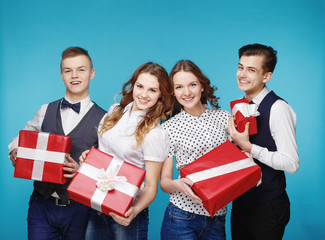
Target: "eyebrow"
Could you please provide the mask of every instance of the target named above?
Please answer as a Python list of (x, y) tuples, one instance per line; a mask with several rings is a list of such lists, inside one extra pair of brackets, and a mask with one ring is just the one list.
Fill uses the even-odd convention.
[[(246, 67), (249, 69), (253, 69), (257, 70), (257, 68), (256, 67), (248, 66)], [(245, 66), (243, 64), (239, 63), (238, 62), (238, 66)]]
[[(138, 81), (134, 84), (140, 84), (141, 86), (145, 86), (140, 82)], [(159, 89), (159, 87), (149, 87), (149, 89)]]
[[(198, 80), (194, 80), (188, 83), (189, 84), (201, 82)], [(176, 83), (173, 85), (184, 85), (186, 84), (180, 83)]]
[[(77, 69), (80, 68), (86, 68), (88, 67), (83, 65), (81, 66), (76, 67)], [(72, 69), (74, 67), (65, 67), (62, 69)]]

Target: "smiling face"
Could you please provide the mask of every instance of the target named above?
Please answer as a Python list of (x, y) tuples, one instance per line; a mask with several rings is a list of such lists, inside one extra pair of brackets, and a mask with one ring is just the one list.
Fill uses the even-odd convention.
[(201, 98), (201, 94), (204, 89), (203, 88), (200, 82), (194, 74), (190, 72), (181, 71), (176, 73), (173, 77), (174, 94), (178, 103), (182, 105), (185, 111), (195, 116), (197, 116), (201, 114), (204, 110), (203, 103), (202, 105)]
[(132, 110), (133, 111), (143, 110), (148, 109), (155, 105), (161, 95), (158, 79), (156, 76), (152, 75), (149, 73), (141, 73), (138, 77), (134, 85), (133, 90), (133, 98), (134, 102)]
[(66, 95), (71, 102), (77, 102), (87, 97), (89, 93), (89, 84), (90, 80), (94, 78), (95, 72), (91, 65), (91, 63), (88, 57), (83, 55), (81, 55), (74, 57), (69, 57), (62, 60), (61, 67), (61, 76), (64, 83), (66, 87)]
[(237, 78), (238, 88), (246, 93), (246, 99), (251, 100), (254, 98), (262, 91), (264, 87), (266, 82), (270, 80), (272, 76), (272, 72), (264, 72), (263, 67), (264, 56), (255, 55), (248, 56), (243, 55), (240, 59), (238, 66), (237, 73)]

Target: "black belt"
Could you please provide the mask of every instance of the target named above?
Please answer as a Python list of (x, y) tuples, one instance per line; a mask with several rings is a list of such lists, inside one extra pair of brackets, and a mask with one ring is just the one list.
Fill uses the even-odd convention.
[(67, 202), (64, 202), (59, 198), (51, 196), (49, 198), (45, 199), (39, 192), (34, 190), (33, 195), (35, 195), (44, 199), (52, 202), (55, 203), (56, 206), (71, 206), (77, 203), (77, 202), (71, 199), (68, 199)]
[(56, 198), (56, 197), (51, 196), (46, 200), (49, 200), (55, 203), (56, 206), (71, 206), (75, 204), (76, 202), (70, 199), (67, 200), (67, 202), (63, 202), (60, 198)]

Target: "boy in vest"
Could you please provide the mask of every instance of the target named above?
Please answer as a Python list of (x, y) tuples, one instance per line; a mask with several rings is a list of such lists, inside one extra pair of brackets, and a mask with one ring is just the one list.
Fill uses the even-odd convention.
[(252, 103), (257, 104), (260, 115), (257, 119), (258, 134), (248, 136), (249, 124), (247, 124), (244, 132), (240, 133), (236, 130), (234, 122), (234, 115), (229, 120), (229, 130), (233, 141), (244, 151), (250, 154), (261, 168), (262, 172), (262, 183), (257, 187), (255, 187), (233, 201), (231, 220), (231, 232), (233, 240), (269, 240), (282, 239), (287, 224), (290, 218), (290, 203), (286, 191), (286, 182), (284, 172), (295, 173), (299, 167), (299, 161), (296, 140), (296, 114), (289, 105), (272, 91), (269, 91), (265, 84), (271, 79), (277, 60), (276, 51), (271, 47), (259, 44), (245, 45), (239, 49), (239, 59), (237, 74), (237, 80), (239, 89), (245, 92), (245, 97)]
[[(34, 181), (34, 190), (30, 198), (28, 214), (28, 239), (74, 239), (78, 240), (83, 239), (87, 225), (89, 211), (88, 207), (71, 200), (66, 189), (79, 167), (79, 157), (82, 152), (92, 147), (97, 147), (97, 128), (102, 118), (106, 112), (89, 99), (89, 86), (90, 80), (94, 78), (95, 72), (93, 68), (91, 59), (86, 50), (78, 47), (70, 47), (63, 51), (61, 63), (61, 76), (66, 88), (65, 97), (56, 101), (41, 106), (32, 121), (27, 122), (24, 130), (38, 131), (66, 135), (72, 138), (71, 156), (66, 156), (67, 162), (64, 163), (64, 169), (67, 173), (64, 176), (69, 180), (64, 184), (58, 184), (38, 181)], [(9, 157), (15, 167), (18, 143), (18, 137), (15, 137), (9, 145)]]

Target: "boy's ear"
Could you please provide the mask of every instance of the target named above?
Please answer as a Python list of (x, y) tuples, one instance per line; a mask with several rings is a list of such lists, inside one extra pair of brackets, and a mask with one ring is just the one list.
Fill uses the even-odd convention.
[(268, 72), (264, 74), (263, 84), (264, 83), (265, 83), (269, 81), (272, 77), (272, 72)]
[(93, 79), (95, 76), (95, 69), (93, 67), (91, 71), (91, 75), (90, 79)]

